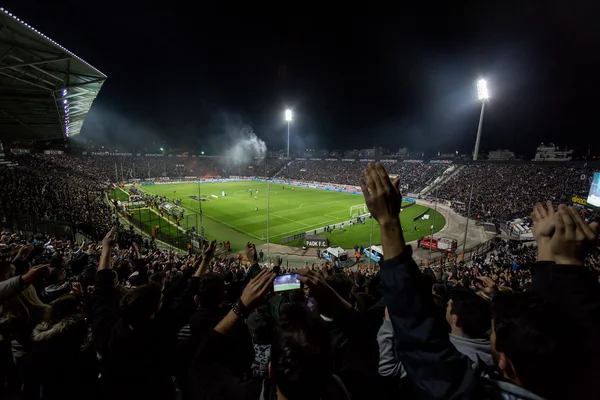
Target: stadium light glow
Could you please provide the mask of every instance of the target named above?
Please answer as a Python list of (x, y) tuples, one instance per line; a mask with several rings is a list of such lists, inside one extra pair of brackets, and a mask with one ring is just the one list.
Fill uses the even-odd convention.
[(204, 155), (204, 151), (203, 152), (202, 150), (201, 155)]
[(474, 151), (473, 154), (473, 160), (477, 162), (479, 150), (483, 118), (484, 114), (486, 100), (490, 99), (489, 98), (489, 94), (487, 86), (487, 81), (484, 79), (479, 79), (477, 82), (477, 94), (482, 106), (480, 116), (477, 133)]
[(477, 83), (477, 88), (478, 98), (480, 101), (484, 101), (488, 99), (489, 95), (487, 87), (487, 81), (484, 79), (480, 79)]
[(287, 122), (291, 122), (292, 120), (292, 111), (288, 109), (285, 112), (285, 119)]

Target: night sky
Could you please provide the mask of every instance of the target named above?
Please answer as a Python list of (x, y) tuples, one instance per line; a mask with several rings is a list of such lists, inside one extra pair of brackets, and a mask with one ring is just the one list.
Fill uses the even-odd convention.
[(403, 146), (428, 152), (470, 152), (474, 144), (480, 109), (475, 86), (477, 78), (486, 77), (491, 97), (485, 112), (481, 150), (507, 148), (530, 155), (542, 140), (586, 151), (590, 143), (593, 153), (600, 153), (596, 96), (600, 87), (600, 31), (595, 20), (599, 10), (586, 9), (571, 2), (549, 7), (546, 1), (526, 2), (529, 6), (489, 5), (486, 1), (454, 3), (441, 9), (428, 2), (420, 8), (398, 10), (400, 16), (374, 17), (345, 16), (362, 12), (321, 4), (315, 9), (304, 3), (281, 4), (281, 9), (227, 9), (238, 16), (225, 16), (197, 1), (195, 8), (162, 1), (153, 8), (149, 2), (40, 1), (12, 0), (1, 4), (109, 76), (86, 121), (82, 137), (107, 140), (150, 150), (166, 141), (165, 147), (182, 146), (216, 152), (222, 135), (249, 124), (269, 147), (285, 147), (286, 128), (282, 113), (288, 106), (294, 113), (292, 149), (311, 148), (347, 149), (381, 146), (396, 150)]

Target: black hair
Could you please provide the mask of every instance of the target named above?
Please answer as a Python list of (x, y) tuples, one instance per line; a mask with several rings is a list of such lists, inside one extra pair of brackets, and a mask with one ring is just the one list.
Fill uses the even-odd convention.
[(491, 313), (489, 304), (485, 300), (470, 289), (464, 288), (457, 288), (450, 291), (450, 298), (452, 302), (450, 313), (458, 317), (459, 325), (462, 330), (469, 338), (476, 339), (488, 338), (491, 325)]
[(517, 377), (525, 389), (529, 390), (545, 398), (556, 398), (565, 382), (564, 378), (566, 362), (566, 356), (569, 352), (571, 340), (567, 338), (566, 332), (569, 327), (565, 327), (564, 321), (557, 322), (557, 318), (561, 319), (556, 313), (555, 308), (543, 299), (537, 297), (530, 293), (500, 293), (494, 297), (491, 306), (495, 337), (495, 350), (499, 353), (504, 353), (513, 366)]
[(148, 322), (154, 314), (158, 311), (162, 296), (162, 287), (153, 283), (149, 283), (138, 287), (132, 290), (128, 291), (120, 301), (121, 314), (125, 322), (133, 326), (139, 325)]
[(348, 301), (351, 299), (351, 294), (353, 286), (353, 282), (345, 275), (341, 273), (334, 273), (334, 274), (326, 278), (326, 282), (344, 299)]
[(331, 379), (333, 366), (331, 354), (331, 338), (328, 330), (323, 320), (303, 306), (297, 303), (293, 303), (285, 306), (277, 326), (275, 338), (271, 350), (271, 363), (272, 371), (276, 385), (283, 395), (289, 400), (315, 400), (320, 399), (325, 386)]
[(225, 282), (219, 273), (206, 273), (200, 280), (198, 284), (197, 294), (201, 307), (206, 308), (212, 308), (217, 307), (222, 303), (225, 298)]
[(362, 287), (364, 286), (366, 281), (365, 276), (359, 273), (359, 274), (356, 275), (355, 282), (357, 286)]

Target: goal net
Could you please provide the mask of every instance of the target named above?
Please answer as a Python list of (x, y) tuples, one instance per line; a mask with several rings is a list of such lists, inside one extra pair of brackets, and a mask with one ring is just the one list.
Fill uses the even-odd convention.
[(368, 215), (369, 213), (367, 206), (364, 204), (360, 205), (354, 205), (350, 207), (350, 217), (354, 218), (357, 217), (364, 215)]

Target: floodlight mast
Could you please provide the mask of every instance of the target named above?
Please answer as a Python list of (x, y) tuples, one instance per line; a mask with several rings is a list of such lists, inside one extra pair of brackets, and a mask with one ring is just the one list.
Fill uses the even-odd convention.
[(287, 122), (287, 129), (288, 127), (287, 134), (287, 157), (289, 160), (290, 154), (290, 124), (292, 120), (292, 111), (288, 109), (286, 110), (285, 111), (285, 119)]
[(477, 161), (478, 157), (480, 142), (482, 126), (483, 119), (486, 99), (487, 101), (489, 97), (487, 86), (487, 83), (485, 79), (480, 79), (477, 83), (477, 90), (478, 98), (482, 104), (477, 134), (476, 139), (475, 147), (473, 155), (473, 161)]

